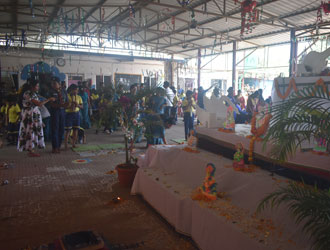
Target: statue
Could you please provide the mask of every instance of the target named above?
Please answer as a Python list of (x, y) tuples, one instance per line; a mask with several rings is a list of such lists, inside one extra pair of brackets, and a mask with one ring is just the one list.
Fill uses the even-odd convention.
[(232, 106), (228, 106), (227, 109), (227, 114), (226, 119), (224, 123), (224, 129), (226, 130), (235, 131), (235, 125), (234, 112), (234, 108), (233, 110)]
[(203, 99), (204, 104), (204, 108), (196, 107), (196, 110), (199, 121), (203, 124), (203, 127), (212, 128), (224, 127), (223, 126), (224, 121), (225, 123), (227, 111), (228, 105), (231, 106), (236, 113), (239, 114), (239, 112), (237, 108), (236, 107), (227, 96), (222, 96), (219, 98), (213, 98), (209, 99), (205, 95)]
[(196, 131), (192, 130), (190, 131), (190, 135), (187, 141), (187, 143), (188, 147), (189, 147), (193, 150), (197, 150), (197, 144), (198, 140), (196, 136), (195, 137), (195, 132)]
[(197, 190), (197, 191), (192, 197), (193, 200), (197, 200), (212, 201), (216, 200), (217, 198), (216, 186), (217, 184), (214, 177), (216, 169), (213, 163), (208, 163), (206, 167), (206, 175), (203, 183)]
[(328, 49), (322, 52), (320, 52), (312, 51), (305, 56), (302, 63), (297, 65), (297, 74), (298, 76), (309, 75), (307, 74), (314, 75), (320, 75), (321, 73), (327, 65), (327, 59), (330, 55), (330, 48), (328, 48)]
[(199, 153), (201, 152), (197, 150), (197, 145), (198, 139), (195, 135), (195, 131), (193, 130), (191, 130), (190, 133), (190, 135), (187, 141), (187, 146), (183, 148), (184, 151), (192, 153)]
[(234, 155), (233, 166), (234, 169), (239, 170), (244, 170), (245, 166), (244, 159), (244, 148), (242, 143), (237, 143), (235, 149), (236, 147), (236, 151)]

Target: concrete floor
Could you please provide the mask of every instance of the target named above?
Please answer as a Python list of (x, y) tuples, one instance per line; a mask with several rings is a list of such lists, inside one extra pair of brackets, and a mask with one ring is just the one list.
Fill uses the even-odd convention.
[[(47, 148), (41, 151), (41, 158), (30, 158), (24, 153), (18, 153), (14, 146), (0, 148), (0, 162), (12, 163), (13, 167), (6, 169), (0, 167), (0, 181), (8, 180), (10, 184), (0, 186), (0, 249), (5, 250), (18, 249), (28, 246), (38, 246), (39, 244), (51, 242), (62, 235), (79, 231), (91, 229), (103, 234), (112, 243), (134, 243), (143, 241), (145, 245), (138, 249), (162, 250), (197, 249), (191, 239), (180, 235), (139, 196), (130, 196), (130, 190), (119, 187), (116, 176), (104, 173), (114, 169), (116, 165), (124, 161), (124, 154), (119, 152), (90, 158), (93, 162), (86, 164), (75, 164), (71, 161), (81, 158), (78, 154), (70, 150), (57, 155), (50, 153), (51, 145), (47, 144)], [(90, 129), (87, 133), (88, 144), (123, 143), (123, 137), (120, 131), (110, 135), (100, 133), (96, 135), (94, 130)], [(179, 124), (166, 131), (168, 143), (173, 143), (170, 139), (179, 139), (184, 138), (183, 125), (181, 120)], [(116, 196), (122, 197), (123, 202), (115, 205), (110, 202)], [(145, 145), (145, 141), (137, 145), (141, 153)]]

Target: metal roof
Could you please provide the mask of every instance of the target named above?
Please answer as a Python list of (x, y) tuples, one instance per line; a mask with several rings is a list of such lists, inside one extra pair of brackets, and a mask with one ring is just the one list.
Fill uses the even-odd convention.
[[(0, 38), (3, 44), (5, 38), (11, 37), (19, 41), (22, 37), (22, 30), (26, 31), (26, 36), (29, 42), (37, 44), (41, 46), (52, 38), (59, 36), (66, 40), (72, 36), (78, 36), (93, 37), (100, 40), (115, 40), (119, 42), (136, 44), (138, 49), (177, 55), (187, 58), (197, 56), (197, 49), (201, 48), (211, 53), (216, 53), (230, 51), (232, 41), (237, 40), (239, 48), (249, 48), (271, 44), (290, 42), (290, 30), (294, 29), (300, 32), (315, 29), (320, 1), (306, 0), (257, 0), (257, 7), (262, 13), (259, 21), (253, 24), (253, 32), (241, 36), (241, 11), (240, 4), (235, 4), (235, 0), (190, 0), (188, 5), (183, 7), (175, 0), (39, 0), (0, 0)], [(323, 15), (323, 28), (327, 28), (330, 21), (329, 16)], [(192, 15), (194, 11), (197, 28), (191, 28)], [(90, 46), (110, 46), (104, 42), (95, 45), (90, 42)], [(327, 33), (326, 29), (320, 29), (321, 33)], [(67, 46), (72, 46), (73, 42), (69, 40)]]

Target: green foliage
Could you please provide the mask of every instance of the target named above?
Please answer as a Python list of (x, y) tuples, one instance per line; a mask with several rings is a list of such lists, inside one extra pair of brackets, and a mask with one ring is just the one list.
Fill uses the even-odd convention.
[(313, 246), (319, 250), (325, 250), (329, 249), (330, 243), (330, 191), (322, 190), (300, 183), (292, 182), (285, 187), (281, 187), (276, 191), (270, 194), (261, 201), (258, 207), (257, 211), (260, 212), (269, 206), (272, 208), (276, 208), (282, 204), (286, 204), (289, 210), (295, 218), (297, 224), (303, 223), (303, 230), (308, 233), (313, 240)]
[[(121, 127), (124, 132), (125, 141), (126, 157), (126, 163), (131, 163), (131, 161), (136, 159), (132, 158), (130, 153), (138, 136), (140, 136), (145, 128), (150, 126), (156, 121), (151, 121), (144, 119), (137, 120), (139, 114), (144, 113), (148, 113), (152, 112), (148, 106), (147, 99), (156, 93), (157, 86), (148, 88), (148, 87), (139, 90), (133, 95), (130, 93), (123, 93), (120, 86), (116, 88), (111, 85), (102, 89), (99, 95), (104, 98), (108, 103), (99, 106), (104, 108), (100, 108), (100, 112), (97, 123), (99, 127), (103, 126), (112, 127), (119, 121)], [(144, 109), (143, 110), (136, 108), (140, 105), (144, 105)], [(118, 99), (115, 101), (113, 100)]]
[(285, 161), (290, 156), (294, 155), (295, 153), (301, 146), (304, 141), (309, 141), (310, 143), (311, 138), (325, 138), (329, 143), (330, 139), (330, 97), (329, 90), (324, 91), (322, 87), (312, 87), (303, 89), (293, 95), (287, 100), (278, 104), (273, 105), (271, 112), (273, 116), (270, 122), (270, 127), (264, 139), (265, 143), (271, 141), (274, 145), (274, 146), (271, 152), (271, 156), (281, 161)]
[[(288, 157), (293, 155), (301, 146), (304, 141), (310, 142), (312, 138), (324, 138), (329, 144), (330, 138), (330, 96), (328, 88), (316, 87), (312, 87), (303, 89), (284, 102), (274, 105), (271, 111), (273, 116), (270, 122), (270, 127), (264, 139), (265, 143), (269, 141), (275, 144), (270, 154), (278, 160), (285, 161)], [(273, 208), (283, 204), (287, 205), (289, 210), (294, 215), (297, 224), (303, 223), (303, 230), (308, 233), (313, 240), (313, 245), (315, 249), (322, 250), (329, 249), (330, 243), (330, 192), (321, 190), (302, 184), (292, 182), (288, 186), (279, 188), (280, 189), (270, 194), (261, 201), (258, 207), (259, 212), (269, 206)]]

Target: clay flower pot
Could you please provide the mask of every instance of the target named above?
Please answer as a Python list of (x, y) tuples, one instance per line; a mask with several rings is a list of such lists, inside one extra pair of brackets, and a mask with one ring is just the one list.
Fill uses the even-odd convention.
[(116, 166), (116, 169), (118, 174), (118, 178), (120, 186), (125, 187), (131, 187), (133, 183), (138, 167), (136, 164), (129, 164), (123, 163), (125, 164), (120, 164)]

